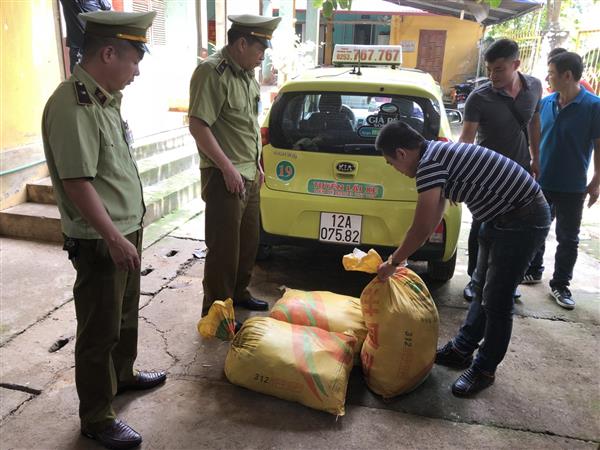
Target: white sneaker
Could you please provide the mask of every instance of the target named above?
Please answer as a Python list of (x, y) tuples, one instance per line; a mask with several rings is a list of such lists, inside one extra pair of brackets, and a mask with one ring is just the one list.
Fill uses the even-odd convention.
[(536, 275), (526, 274), (523, 278), (520, 284), (536, 284), (541, 283), (542, 279), (542, 275)]
[(572, 298), (572, 295), (570, 291), (567, 287), (558, 287), (556, 288), (552, 288), (551, 294), (554, 299), (558, 305), (566, 309), (571, 310), (575, 308), (575, 302)]

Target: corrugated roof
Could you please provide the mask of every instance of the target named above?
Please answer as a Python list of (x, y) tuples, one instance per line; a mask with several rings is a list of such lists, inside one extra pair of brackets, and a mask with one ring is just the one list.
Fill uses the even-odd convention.
[(528, 13), (542, 7), (545, 2), (542, 0), (502, 0), (500, 6), (493, 8), (486, 3), (478, 3), (473, 0), (383, 0), (386, 2), (398, 6), (412, 7), (427, 11), (436, 14), (452, 16), (478, 22), (484, 25), (491, 25), (500, 23)]
[[(427, 12), (416, 8), (396, 4), (382, 0), (353, 0), (351, 10), (338, 9), (335, 14), (344, 13), (366, 13), (368, 12), (373, 13), (375, 12), (391, 14), (428, 14)], [(296, 10), (306, 10), (307, 0), (296, 0), (295, 3)], [(271, 3), (273, 9), (279, 9), (280, 4), (279, 0), (272, 0)]]
[[(541, 8), (546, 0), (502, 0), (499, 7), (493, 8), (485, 3), (478, 3), (474, 0), (353, 0), (351, 10), (338, 9), (335, 14), (362, 13), (382, 13), (394, 15), (402, 14), (411, 15), (431, 14), (452, 16), (478, 22), (484, 25), (498, 24)], [(295, 0), (296, 10), (305, 10), (307, 0)], [(280, 0), (272, 0), (272, 9), (279, 9)]]

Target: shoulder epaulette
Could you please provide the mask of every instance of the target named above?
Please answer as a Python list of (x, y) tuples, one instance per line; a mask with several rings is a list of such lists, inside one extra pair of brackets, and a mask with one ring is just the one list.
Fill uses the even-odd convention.
[(219, 75), (223, 75), (223, 74), (228, 66), (228, 63), (226, 59), (222, 59), (219, 63), (215, 68), (215, 69)]
[(93, 103), (87, 90), (84, 84), (80, 81), (76, 81), (74, 84), (78, 105), (92, 105)]
[(97, 87), (95, 92), (94, 94), (98, 101), (103, 105), (107, 100), (107, 96), (103, 93), (99, 87)]

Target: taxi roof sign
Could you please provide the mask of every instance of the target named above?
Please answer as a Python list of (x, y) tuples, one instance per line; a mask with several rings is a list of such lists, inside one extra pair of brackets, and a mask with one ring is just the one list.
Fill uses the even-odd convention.
[(345, 45), (336, 44), (334, 49), (332, 61), (333, 65), (382, 65), (393, 66), (402, 64), (402, 46), (398, 45)]

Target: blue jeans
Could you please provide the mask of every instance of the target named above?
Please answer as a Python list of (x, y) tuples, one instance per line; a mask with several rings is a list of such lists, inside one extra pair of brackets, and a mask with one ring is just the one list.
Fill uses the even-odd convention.
[[(556, 236), (558, 244), (555, 256), (555, 263), (553, 276), (550, 282), (550, 287), (568, 287), (572, 278), (574, 266), (577, 261), (580, 226), (586, 193), (565, 193), (548, 191), (544, 190), (544, 194), (550, 206), (552, 220), (556, 219)], [(541, 276), (544, 270), (543, 261), (545, 249), (545, 245), (542, 245), (533, 260), (527, 273), (536, 276)]]
[(483, 222), (473, 219), (472, 221), (468, 239), (468, 265), (467, 272), (469, 276), (472, 276), (475, 270), (477, 263), (477, 259), (479, 244), (479, 233), (482, 223)]
[(551, 222), (549, 207), (541, 194), (533, 203), (520, 210), (514, 211), (482, 224), (479, 236), (479, 250), (476, 269), (473, 275), (473, 287), (476, 295), (470, 306), (465, 320), (453, 342), (454, 347), (460, 352), (471, 355), (479, 346), (479, 342), (483, 341), (472, 366), (489, 373), (494, 373), (497, 366), (505, 356), (511, 337), (513, 308), (514, 304), (513, 293), (526, 271), (533, 257), (546, 238)]

